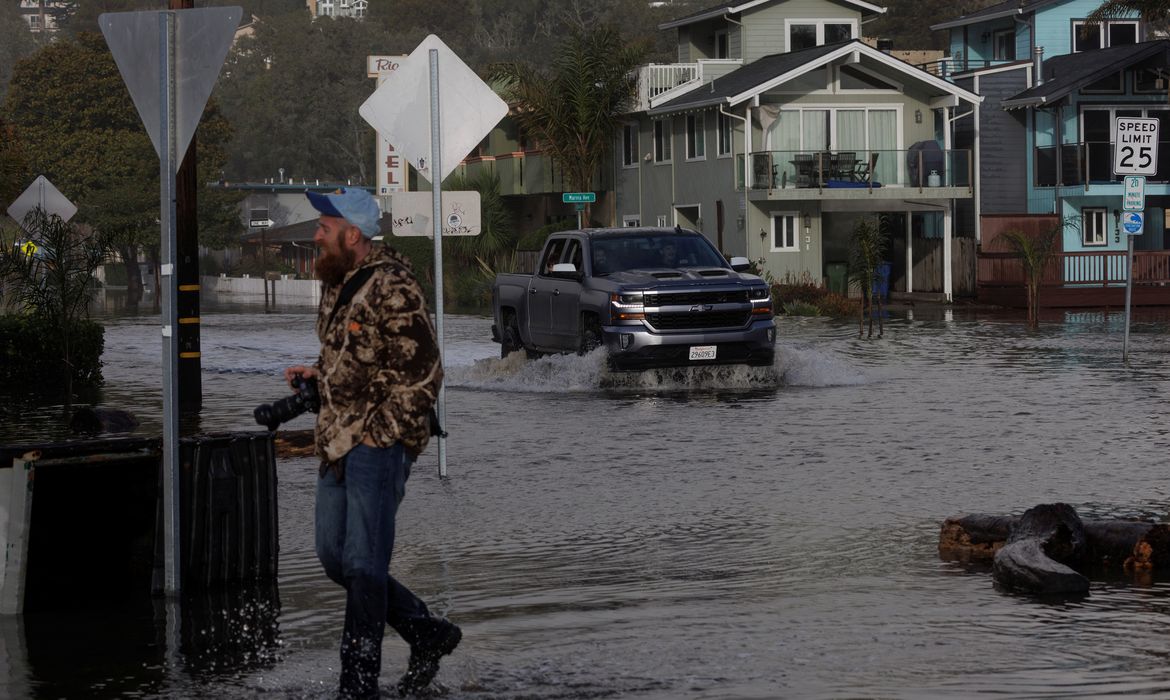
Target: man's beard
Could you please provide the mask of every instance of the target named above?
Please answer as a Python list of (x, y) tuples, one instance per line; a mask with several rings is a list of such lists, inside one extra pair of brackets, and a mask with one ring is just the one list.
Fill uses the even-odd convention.
[(356, 252), (348, 246), (344, 239), (338, 238), (339, 251), (336, 255), (328, 252), (323, 248), (316, 262), (315, 271), (318, 277), (326, 284), (331, 286), (340, 284), (348, 272), (354, 268), (356, 261)]

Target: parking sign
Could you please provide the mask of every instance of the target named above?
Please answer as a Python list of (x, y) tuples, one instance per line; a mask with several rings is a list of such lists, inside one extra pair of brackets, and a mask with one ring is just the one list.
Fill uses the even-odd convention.
[(1156, 175), (1159, 123), (1158, 119), (1150, 118), (1116, 117), (1114, 125), (1114, 173), (1120, 175), (1142, 175), (1151, 176)]

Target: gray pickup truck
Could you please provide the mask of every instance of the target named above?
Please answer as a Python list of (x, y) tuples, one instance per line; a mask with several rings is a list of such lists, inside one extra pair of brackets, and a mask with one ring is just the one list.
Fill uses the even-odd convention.
[(533, 274), (498, 274), (493, 287), (493, 340), (501, 344), (501, 358), (522, 350), (532, 357), (545, 353), (586, 353), (604, 345), (612, 369), (632, 369), (710, 364), (772, 365), (776, 332), (769, 287), (758, 277), (742, 271), (750, 267), (747, 258), (732, 258), (730, 264), (702, 234), (679, 228), (615, 228), (566, 231), (549, 236)]

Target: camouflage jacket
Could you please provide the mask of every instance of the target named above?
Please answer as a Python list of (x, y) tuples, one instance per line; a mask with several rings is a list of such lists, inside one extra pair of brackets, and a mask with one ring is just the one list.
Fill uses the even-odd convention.
[(346, 281), (360, 268), (376, 266), (376, 271), (345, 307), (339, 309), (330, 324), (329, 317), (344, 284), (324, 287), (318, 313), (317, 332), (322, 347), (317, 364), (321, 405), (316, 425), (317, 454), (325, 461), (337, 461), (367, 437), (380, 447), (388, 447), (399, 441), (414, 458), (426, 447), (430, 437), (429, 412), (435, 403), (443, 375), (435, 334), (421, 287), (413, 275), (409, 262), (395, 251), (377, 243), (357, 268), (346, 275)]

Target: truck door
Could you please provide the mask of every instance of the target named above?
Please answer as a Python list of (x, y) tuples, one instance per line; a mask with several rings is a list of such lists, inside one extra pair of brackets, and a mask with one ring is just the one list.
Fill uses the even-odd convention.
[(540, 347), (548, 348), (557, 347), (552, 326), (552, 302), (554, 293), (558, 288), (559, 279), (551, 277), (552, 266), (560, 261), (565, 246), (566, 238), (551, 239), (546, 246), (537, 268), (530, 281), (527, 306), (528, 310), (528, 333), (532, 343)]
[[(556, 344), (561, 348), (570, 349), (577, 347), (579, 315), (579, 301), (582, 285), (579, 279), (561, 276), (556, 279), (558, 283), (552, 292), (552, 307), (551, 311), (552, 329)], [(562, 261), (574, 264), (579, 274), (583, 271), (584, 265), (581, 240), (569, 239)]]

